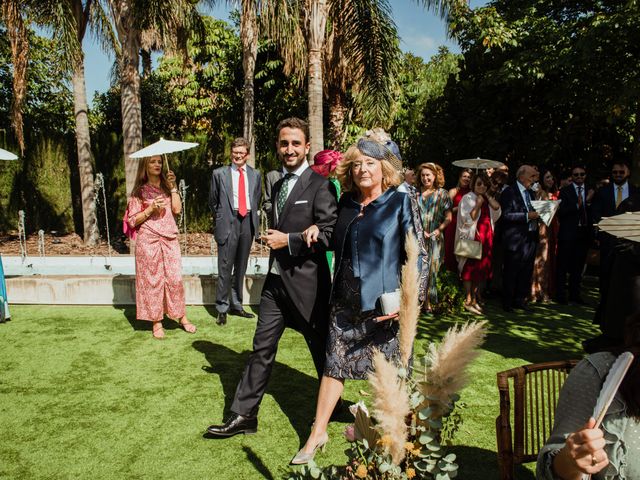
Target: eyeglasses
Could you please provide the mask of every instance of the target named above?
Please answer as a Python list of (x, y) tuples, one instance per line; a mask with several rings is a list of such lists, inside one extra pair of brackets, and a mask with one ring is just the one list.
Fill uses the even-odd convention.
[(585, 172), (582, 172), (578, 173), (573, 173), (572, 176), (577, 177), (582, 177), (586, 176), (586, 173)]

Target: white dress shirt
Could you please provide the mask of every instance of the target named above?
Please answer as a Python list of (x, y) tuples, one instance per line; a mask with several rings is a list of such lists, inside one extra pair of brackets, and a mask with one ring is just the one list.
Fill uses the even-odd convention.
[[(233, 207), (236, 211), (238, 208), (238, 192), (239, 178), (240, 176), (239, 171), (239, 167), (235, 164), (232, 163), (231, 166), (232, 184), (233, 188)], [(249, 180), (248, 178), (246, 164), (242, 168), (244, 173), (245, 185), (245, 193), (247, 210), (250, 211), (251, 209), (250, 196), (249, 194), (250, 190)]]

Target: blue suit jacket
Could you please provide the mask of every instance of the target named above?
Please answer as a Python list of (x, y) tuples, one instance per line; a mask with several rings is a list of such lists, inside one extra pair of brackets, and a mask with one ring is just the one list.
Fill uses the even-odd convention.
[(336, 270), (335, 275), (339, 275), (339, 268), (350, 225), (352, 230), (349, 236), (354, 276), (360, 279), (361, 307), (362, 311), (374, 310), (378, 299), (384, 292), (392, 292), (399, 288), (401, 268), (406, 258), (404, 244), (406, 235), (413, 227), (410, 200), (407, 195), (390, 188), (379, 197), (364, 208), (362, 218), (357, 222), (353, 223), (360, 212), (360, 204), (354, 200), (353, 192), (347, 192), (341, 197), (338, 207), (338, 218), (334, 232), (333, 245), (336, 255)]
[(500, 197), (500, 202), (502, 213), (500, 220), (502, 227), (502, 244), (507, 251), (522, 258), (530, 258), (534, 255), (538, 238), (537, 229), (535, 232), (529, 231), (528, 213), (527, 208), (517, 185), (516, 183), (505, 188)]

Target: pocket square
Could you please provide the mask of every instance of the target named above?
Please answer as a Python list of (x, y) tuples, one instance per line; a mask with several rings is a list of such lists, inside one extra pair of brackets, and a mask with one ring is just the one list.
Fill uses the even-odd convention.
[(308, 200), (297, 200), (299, 201), (295, 201), (294, 205), (303, 204), (309, 203), (308, 202)]

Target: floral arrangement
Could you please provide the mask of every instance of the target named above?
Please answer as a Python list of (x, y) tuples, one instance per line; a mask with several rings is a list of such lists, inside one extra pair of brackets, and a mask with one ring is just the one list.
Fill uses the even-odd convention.
[(368, 377), (373, 394), (371, 415), (362, 401), (349, 407), (355, 422), (347, 426), (344, 433), (350, 445), (346, 452), (349, 461), (343, 466), (320, 467), (312, 461), (287, 477), (291, 480), (309, 479), (342, 480), (392, 480), (423, 479), (446, 480), (456, 477), (458, 468), (455, 455), (447, 452), (444, 444), (449, 443), (462, 422), (461, 409), (465, 406), (459, 402), (458, 393), (468, 383), (467, 366), (479, 355), (478, 348), (485, 338), (485, 322), (475, 322), (449, 328), (440, 344), (430, 344), (425, 354), (417, 361), (412, 373), (411, 362), (419, 312), (417, 259), (419, 246), (413, 236), (406, 236), (407, 261), (402, 270), (401, 305), (399, 320), (400, 360), (398, 364), (387, 361), (384, 355), (378, 352), (374, 358), (374, 372)]

